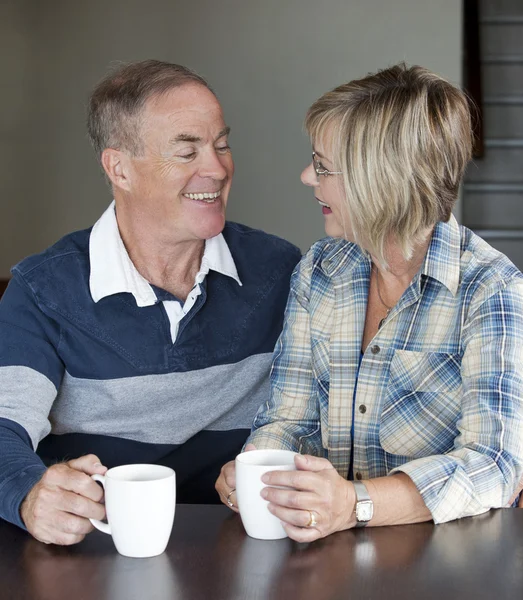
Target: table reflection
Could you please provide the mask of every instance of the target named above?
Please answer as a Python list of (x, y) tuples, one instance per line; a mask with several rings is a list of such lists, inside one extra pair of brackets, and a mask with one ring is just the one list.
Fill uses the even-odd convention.
[(136, 559), (120, 556), (113, 547), (105, 555), (90, 553), (88, 544), (70, 548), (45, 545), (32, 539), (27, 541), (23, 554), (24, 568), (34, 600), (75, 600), (81, 598), (95, 598), (106, 597), (112, 600), (174, 600), (183, 598), (179, 588), (175, 569), (167, 554), (145, 559)]
[(257, 599), (268, 598), (272, 600), (293, 598), (323, 600), (337, 597), (346, 587), (356, 572), (360, 578), (366, 574), (371, 578), (378, 563), (382, 571), (404, 569), (420, 560), (433, 535), (434, 525), (429, 523), (416, 526), (393, 527), (369, 530), (353, 530), (338, 533), (310, 544), (297, 544), (289, 539), (266, 541), (249, 538), (245, 533), (238, 519), (229, 519), (222, 524), (213, 554), (220, 583), (227, 591), (227, 597), (238, 599), (242, 598)]

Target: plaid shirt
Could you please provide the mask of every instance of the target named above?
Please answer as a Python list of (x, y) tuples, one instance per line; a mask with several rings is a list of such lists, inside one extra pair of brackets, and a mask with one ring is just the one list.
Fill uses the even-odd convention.
[(326, 457), (343, 477), (347, 478), (353, 446), (353, 469), (358, 479), (370, 479), (403, 470), (412, 479), (437, 523), (480, 513), (507, 504), (523, 472), (523, 276), (508, 259), (451, 217), (449, 223), (437, 223), (423, 266), (366, 349), (358, 372), (371, 269), (370, 257), (353, 243), (329, 237), (316, 243), (304, 257), (293, 274), (284, 330), (276, 346), (271, 376), (272, 392), (270, 400), (259, 408), (249, 441), (261, 448), (285, 448)]

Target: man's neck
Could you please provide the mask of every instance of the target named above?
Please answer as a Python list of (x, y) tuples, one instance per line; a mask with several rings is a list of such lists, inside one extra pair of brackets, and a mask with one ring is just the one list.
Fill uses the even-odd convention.
[(131, 260), (139, 273), (150, 283), (171, 293), (181, 300), (185, 300), (194, 285), (196, 275), (200, 268), (205, 246), (205, 240), (178, 240), (173, 236), (160, 236), (157, 231), (142, 226), (138, 228), (132, 226), (133, 221), (126, 218), (125, 212), (117, 213), (117, 221), (121, 237)]

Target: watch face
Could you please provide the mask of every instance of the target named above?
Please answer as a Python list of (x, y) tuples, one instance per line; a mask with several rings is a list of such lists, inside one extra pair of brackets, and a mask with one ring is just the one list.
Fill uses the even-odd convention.
[(357, 503), (356, 508), (356, 517), (357, 521), (362, 522), (366, 522), (370, 521), (373, 515), (373, 505), (372, 501), (362, 501)]

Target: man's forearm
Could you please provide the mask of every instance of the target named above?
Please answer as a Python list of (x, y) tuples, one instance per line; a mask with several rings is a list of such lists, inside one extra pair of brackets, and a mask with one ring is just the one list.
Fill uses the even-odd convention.
[(47, 468), (33, 450), (29, 437), (23, 427), (16, 423), (7, 419), (0, 418), (0, 517), (22, 528), (26, 528), (20, 516), (20, 506), (27, 494), (40, 479)]

